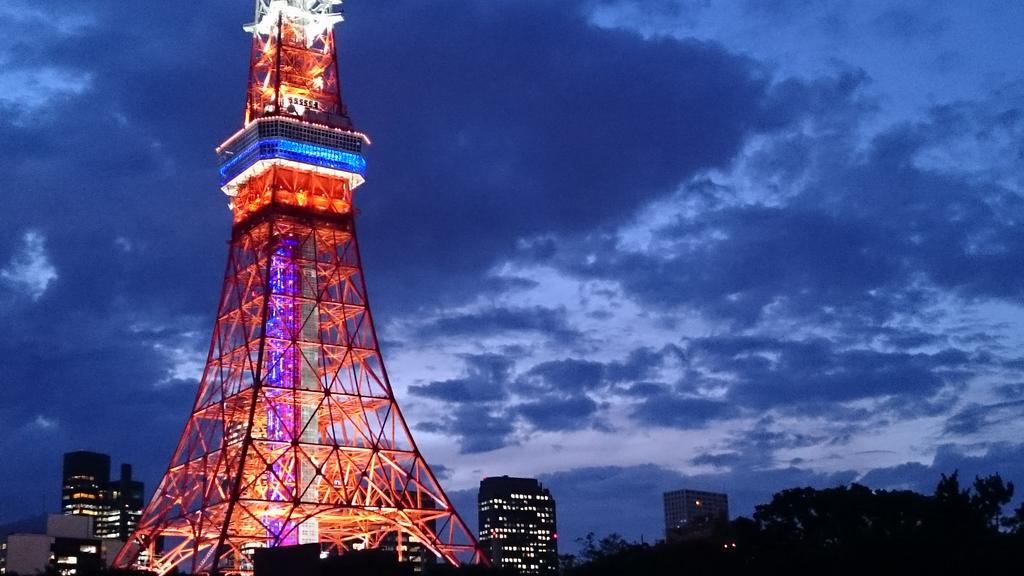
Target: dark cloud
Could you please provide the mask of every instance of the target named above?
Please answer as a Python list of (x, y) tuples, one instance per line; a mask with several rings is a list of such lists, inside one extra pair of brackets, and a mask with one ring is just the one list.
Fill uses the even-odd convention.
[(632, 384), (640, 380), (651, 378), (668, 362), (677, 361), (684, 361), (683, 350), (674, 344), (668, 344), (660, 348), (642, 347), (631, 350), (624, 360), (604, 363), (599, 361), (574, 358), (568, 358), (543, 362), (535, 365), (521, 375), (516, 382), (517, 389), (525, 393), (571, 394), (575, 392), (605, 389), (614, 384)]
[[(723, 337), (689, 338), (680, 346), (670, 345), (658, 350), (646, 347), (633, 350), (624, 361), (602, 362), (574, 358), (539, 363), (512, 380), (512, 389), (524, 395), (566, 401), (572, 399), (589, 406), (583, 399), (620, 398), (635, 401), (631, 414), (635, 424), (645, 427), (701, 428), (710, 422), (771, 409), (833, 417), (860, 418), (839, 403), (869, 398), (889, 398), (886, 409), (905, 414), (937, 414), (950, 408), (957, 398), (939, 394), (948, 388), (961, 389), (972, 376), (992, 369), (984, 356), (972, 355), (960, 349), (946, 348), (928, 353), (851, 348), (825, 338), (792, 340), (763, 337)], [(564, 411), (566, 420), (578, 424), (581, 420)]]
[[(538, 259), (584, 278), (601, 278), (621, 283), (625, 293), (644, 305), (668, 309), (687, 308), (749, 328), (764, 320), (788, 317), (862, 333), (865, 327), (882, 327), (899, 314), (924, 315), (935, 308), (944, 294), (966, 299), (991, 298), (1017, 302), (1024, 291), (1024, 267), (1012, 256), (1024, 247), (1024, 236), (1012, 215), (1024, 209), (1020, 195), (997, 183), (1014, 177), (1004, 159), (1017, 153), (997, 143), (1019, 141), (1023, 123), (1015, 110), (1024, 109), (1024, 90), (1007, 90), (986, 104), (936, 108), (928, 122), (899, 125), (876, 136), (865, 154), (855, 134), (873, 106), (861, 96), (864, 74), (849, 70), (828, 81), (778, 84), (773, 90), (793, 96), (814, 111), (814, 132), (795, 132), (770, 141), (753, 153), (743, 176), (759, 181), (784, 182), (788, 191), (780, 195), (770, 184), (756, 192), (769, 202), (736, 202), (733, 187), (698, 179), (678, 198), (693, 208), (653, 233), (657, 251), (621, 251), (615, 234), (588, 234), (547, 242), (554, 250), (543, 256), (524, 251), (524, 259)], [(997, 160), (990, 179), (973, 177), (925, 159), (966, 139), (971, 146), (988, 146)]]
[(606, 369), (605, 364), (595, 361), (575, 359), (569, 359), (544, 362), (531, 367), (517, 382), (517, 388), (526, 393), (541, 393), (559, 395), (571, 395), (590, 390), (594, 390), (604, 385)]
[[(628, 402), (631, 422), (640, 428), (669, 427), (697, 430), (717, 421), (775, 410), (785, 414), (821, 417), (840, 423), (863, 421), (868, 415), (843, 404), (858, 400), (880, 399), (880, 410), (905, 417), (936, 416), (950, 411), (958, 399), (951, 391), (962, 390), (971, 378), (982, 373), (999, 373), (984, 355), (972, 355), (957, 348), (945, 348), (928, 353), (852, 348), (825, 338), (792, 340), (763, 337), (723, 337), (689, 338), (680, 345), (668, 345), (658, 349), (643, 347), (631, 351), (624, 360), (607, 362), (570, 358), (541, 362), (514, 375), (510, 358), (499, 356), (466, 357), (466, 376), (412, 387), (412, 393), (459, 405), (483, 405), (510, 421), (520, 420), (527, 430), (576, 430), (591, 427), (608, 428), (603, 416), (603, 404)], [(769, 459), (775, 449), (794, 446), (795, 437), (770, 435), (768, 426), (757, 426), (737, 440), (737, 445), (757, 446), (756, 452)], [(828, 441), (828, 435), (798, 439), (815, 445)], [(849, 435), (852, 430), (832, 431), (833, 435)]]
[(548, 308), (537, 306), (529, 308), (517, 308), (489, 307), (479, 311), (443, 315), (421, 326), (419, 330), (421, 337), (482, 337), (500, 335), (507, 332), (528, 332), (543, 337), (548, 337), (570, 342), (577, 339), (581, 336), (579, 332), (569, 326), (565, 308)]
[(970, 357), (961, 350), (949, 349), (934, 353), (881, 352), (867, 349), (844, 350), (828, 339), (810, 339), (798, 341), (757, 338), (722, 337), (691, 340), (687, 349), (693, 366), (707, 372), (728, 374), (736, 380), (730, 397), (744, 405), (755, 407), (812, 405), (891, 395), (913, 398), (927, 398), (946, 385), (962, 385), (972, 374)]
[(601, 406), (595, 399), (606, 399), (612, 395), (621, 394), (640, 399), (641, 403), (634, 411), (634, 417), (644, 425), (660, 426), (685, 417), (698, 421), (702, 417), (685, 409), (699, 407), (704, 414), (725, 415), (717, 412), (718, 406), (713, 402), (707, 405), (695, 400), (692, 406), (682, 406), (688, 401), (678, 399), (665, 392), (665, 385), (652, 382), (636, 382), (641, 379), (651, 376), (669, 360), (679, 358), (683, 352), (675, 345), (667, 345), (659, 350), (645, 347), (632, 350), (624, 361), (602, 362), (572, 358), (543, 362), (533, 366), (513, 381), (512, 388), (517, 394), (530, 400), (516, 406), (515, 411), (534, 427), (541, 430), (575, 430), (589, 427), (608, 428), (599, 415)]
[(410, 386), (409, 390), (414, 395), (441, 401), (445, 403), (440, 419), (419, 424), (418, 429), (447, 434), (458, 442), (463, 453), (487, 452), (514, 444), (515, 418), (511, 416), (502, 401), (508, 398), (509, 384), (513, 363), (508, 357), (494, 354), (463, 355), (464, 376), (457, 378)]
[(483, 403), (500, 401), (508, 396), (507, 385), (513, 361), (503, 356), (490, 354), (472, 355), (464, 357), (466, 377), (431, 382), (424, 385), (414, 385), (409, 387), (411, 394), (453, 403)]
[[(499, 448), (514, 441), (512, 433), (515, 423), (522, 423), (524, 431), (563, 431), (589, 428), (608, 429), (601, 416), (602, 403), (611, 395), (624, 394), (641, 402), (635, 413), (636, 418), (645, 426), (675, 426), (684, 418), (703, 423), (735, 412), (726, 409), (724, 403), (682, 400), (670, 395), (666, 384), (634, 381), (657, 371), (668, 360), (681, 358), (682, 350), (673, 344), (659, 350), (639, 348), (631, 352), (624, 361), (606, 363), (570, 358), (538, 363), (516, 375), (512, 373), (513, 362), (510, 356), (490, 354), (464, 356), (465, 376), (409, 387), (411, 394), (442, 401), (459, 409), (441, 421), (429, 424), (429, 430), (451, 433), (463, 442), (463, 451), (482, 451)], [(463, 419), (475, 420), (482, 417), (495, 420), (494, 424), (479, 428), (476, 422), (462, 422)], [(468, 438), (468, 434), (483, 435), (488, 439)], [(691, 408), (700, 408), (696, 415)]]
[(700, 398), (692, 398), (664, 393), (656, 393), (646, 396), (632, 412), (631, 417), (637, 425), (648, 427), (653, 426), (663, 426), (687, 429), (702, 428), (712, 421), (738, 415), (737, 407), (724, 400), (711, 400)]
[(655, 377), (658, 370), (667, 363), (685, 361), (685, 356), (683, 350), (675, 344), (669, 343), (658, 349), (650, 347), (643, 347), (632, 350), (623, 361), (606, 364), (606, 378), (613, 382), (634, 382)]
[(991, 404), (981, 404), (973, 403), (963, 408), (947, 420), (944, 429), (945, 434), (953, 436), (971, 435), (1003, 429), (1008, 426), (1021, 421), (1024, 416), (1024, 400), (1018, 400)]
[(493, 412), (485, 406), (463, 405), (453, 408), (450, 414), (443, 416), (440, 422), (430, 422), (421, 424), (419, 428), (424, 430), (451, 434), (460, 444), (462, 453), (475, 453), (493, 451), (515, 443), (513, 436), (514, 428), (513, 421), (502, 414)]
[(545, 398), (540, 400), (527, 402), (520, 404), (515, 407), (516, 412), (538, 430), (547, 431), (566, 431), (587, 428), (593, 425), (593, 417), (598, 407), (594, 400), (584, 395), (578, 395), (565, 398)]
[[(847, 446), (854, 435), (865, 431), (869, 426), (870, 413), (863, 410), (837, 409), (825, 424), (813, 427), (810, 431), (793, 426), (792, 421), (771, 415), (762, 416), (751, 426), (733, 431), (723, 442), (717, 443), (713, 449), (699, 450), (688, 463), (698, 466), (713, 466), (714, 474), (727, 475), (737, 474), (747, 471), (774, 470), (780, 467), (807, 468), (817, 462), (836, 460), (837, 451), (848, 450)], [(795, 449), (811, 449), (819, 454), (813, 458), (781, 456)]]
[(995, 389), (1001, 396), (1009, 400), (1024, 399), (1024, 383), (1016, 383), (999, 386)]
[(727, 468), (735, 465), (743, 461), (743, 455), (735, 452), (721, 452), (719, 453), (704, 453), (691, 458), (690, 463), (700, 466), (707, 465), (713, 466), (717, 468)]
[[(520, 238), (550, 231), (578, 231), (621, 220), (647, 201), (664, 195), (701, 168), (726, 165), (738, 151), (746, 135), (776, 128), (798, 117), (800, 103), (770, 96), (767, 71), (751, 60), (730, 53), (715, 44), (663, 38), (648, 41), (635, 34), (595, 27), (587, 23), (583, 3), (518, 2), (484, 4), (451, 0), (429, 4), (402, 2), (372, 8), (349, 6), (350, 23), (345, 27), (343, 64), (350, 104), (357, 121), (376, 138), (372, 148), (370, 181), (375, 191), (361, 197), (366, 230), (403, 230), (403, 235), (376, 234), (366, 241), (367, 260), (391, 263), (381, 274), (383, 288), (392, 293), (439, 283), (444, 275), (466, 273), (489, 264), (514, 247)], [(397, 94), (416, 94), (416, 106), (404, 105)], [(403, 38), (401, 42), (381, 41), (385, 37)], [(447, 30), (440, 40), (435, 30)]]
[(667, 392), (669, 390), (669, 386), (665, 384), (652, 382), (639, 382), (628, 386), (624, 390), (624, 394), (628, 396), (632, 396), (641, 398)]
[[(861, 478), (860, 482), (872, 487), (885, 489), (899, 488), (915, 490), (924, 493), (932, 494), (941, 474), (950, 474), (955, 471), (959, 471), (962, 484), (972, 481), (975, 477), (999, 474), (1005, 479), (1011, 480), (1024, 477), (1024, 446), (1017, 444), (999, 444), (992, 445), (976, 454), (966, 454), (964, 448), (956, 445), (939, 445), (930, 465), (912, 462), (888, 468), (881, 468), (870, 471)], [(1017, 494), (1011, 507), (1022, 500), (1022, 494)]]

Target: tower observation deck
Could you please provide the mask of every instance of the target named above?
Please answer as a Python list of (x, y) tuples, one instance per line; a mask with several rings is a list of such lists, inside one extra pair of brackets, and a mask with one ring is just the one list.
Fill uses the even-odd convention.
[(221, 299), (205, 369), (182, 437), (135, 533), (115, 560), (118, 567), (143, 567), (162, 575), (175, 569), (210, 575), (252, 573), (252, 553), (257, 548), (318, 543), (324, 555), (387, 546), (400, 556), (413, 545), (451, 564), (487, 561), (419, 451), (397, 403), (382, 360), (370, 310), (355, 232), (353, 191), (364, 182), (366, 161), (362, 153), (370, 139), (354, 129), (341, 97), (333, 28), (342, 19), (337, 0), (257, 0), (254, 22), (244, 28), (253, 35), (244, 127), (218, 147), (220, 186), (230, 199), (233, 225)]

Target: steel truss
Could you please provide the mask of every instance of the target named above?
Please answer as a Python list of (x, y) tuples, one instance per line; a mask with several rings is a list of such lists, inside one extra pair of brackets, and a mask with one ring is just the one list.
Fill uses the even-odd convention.
[(267, 113), (288, 113), (301, 116), (306, 109), (323, 115), (321, 121), (337, 120), (339, 125), (350, 125), (340, 94), (333, 24), (341, 19), (339, 14), (332, 14), (330, 3), (321, 2), (315, 12), (300, 8), (302, 0), (257, 0), (256, 22), (245, 28), (253, 33), (246, 115), (246, 123)]
[[(368, 304), (351, 210), (344, 214), (311, 214), (304, 208), (273, 200), (237, 227), (231, 244), (224, 287), (209, 356), (191, 416), (165, 476), (144, 513), (135, 537), (117, 559), (120, 566), (148, 564), (159, 575), (183, 565), (193, 572), (243, 572), (249, 569), (248, 552), (257, 547), (322, 541), (326, 552), (378, 547), (389, 534), (412, 539), (452, 564), (481, 559), (473, 536), (458, 515), (419, 452), (393, 395), (380, 353)], [(155, 547), (163, 539), (163, 553)]]
[[(341, 101), (335, 66), (332, 0), (258, 0), (257, 23), (253, 25), (254, 48), (245, 127), (222, 147), (222, 168), (235, 219), (222, 293), (205, 370), (185, 429), (164, 476), (142, 516), (138, 529), (114, 561), (117, 567), (145, 567), (163, 576), (176, 568), (209, 575), (250, 573), (252, 549), (318, 542), (326, 554), (394, 545), (401, 560), (407, 543), (415, 543), (450, 564), (487, 561), (421, 455), (393, 395), (374, 330), (356, 238), (352, 193), (362, 180), (361, 134), (352, 131)], [(262, 133), (261, 124), (279, 117), (287, 124)], [(304, 97), (296, 111), (288, 97)]]

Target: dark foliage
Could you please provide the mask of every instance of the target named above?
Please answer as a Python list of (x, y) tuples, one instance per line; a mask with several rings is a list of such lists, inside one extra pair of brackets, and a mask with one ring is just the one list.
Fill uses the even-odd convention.
[[(77, 573), (82, 576), (154, 576), (153, 572), (147, 572), (143, 570), (118, 570), (111, 568), (107, 568), (102, 570), (81, 570)], [(51, 568), (41, 573), (41, 576), (59, 576), (61, 572), (54, 568)], [(15, 573), (8, 576), (17, 576)]]
[(428, 567), (425, 571), (425, 576), (517, 576), (517, 572), (506, 569), (475, 565), (468, 565), (457, 567), (453, 567), (446, 564), (441, 564)]
[(583, 547), (579, 557), (563, 557), (563, 573), (567, 576), (595, 576), (637, 574), (648, 576), (695, 575), (764, 574), (811, 575), (860, 575), (873, 572), (915, 574), (974, 574), (1015, 573), (1012, 567), (1024, 566), (1024, 504), (1010, 516), (1003, 516), (1003, 509), (1012, 499), (1014, 487), (997, 475), (976, 479), (970, 488), (962, 488), (957, 473), (942, 478), (931, 497), (908, 491), (873, 490), (858, 484), (828, 489), (796, 488), (777, 493), (769, 504), (758, 506), (752, 519), (740, 518), (718, 528), (707, 538), (698, 541), (664, 542), (652, 546), (627, 542), (615, 534), (598, 541), (591, 535), (581, 541)]
[(394, 576), (413, 576), (414, 572), (411, 565), (400, 563), (393, 552), (381, 550), (365, 550), (339, 556), (330, 557), (321, 564), (320, 576), (344, 576), (357, 575)]

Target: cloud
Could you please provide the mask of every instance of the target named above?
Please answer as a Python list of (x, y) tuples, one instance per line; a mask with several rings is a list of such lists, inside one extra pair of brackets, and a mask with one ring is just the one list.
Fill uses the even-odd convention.
[[(1017, 443), (997, 443), (980, 450), (949, 444), (939, 446), (930, 464), (911, 463), (888, 468), (879, 468), (864, 475), (859, 481), (874, 488), (892, 489), (899, 488), (915, 490), (924, 493), (932, 493), (939, 479), (940, 474), (948, 474), (959, 470), (962, 481), (972, 481), (975, 477), (999, 474), (1005, 479), (1012, 481), (1024, 477), (1024, 445)], [(1011, 507), (1022, 500), (1022, 495), (1017, 494)]]
[[(1024, 291), (1022, 265), (1011, 256), (1024, 247), (1024, 238), (1011, 215), (1024, 208), (1010, 164), (1017, 165), (1015, 145), (1024, 126), (1015, 110), (1024, 106), (1024, 90), (1006, 88), (987, 102), (936, 108), (926, 122), (898, 124), (878, 133), (866, 147), (858, 135), (873, 106), (862, 97), (863, 73), (843, 71), (830, 80), (805, 83), (782, 82), (773, 89), (815, 111), (807, 125), (758, 140), (727, 173), (712, 171), (693, 179), (671, 199), (656, 202), (633, 222), (611, 232), (560, 235), (546, 241), (544, 253), (523, 249), (519, 266), (554, 266), (579, 278), (615, 282), (641, 306), (690, 311), (728, 322), (738, 329), (790, 319), (857, 332), (864, 324), (880, 327), (900, 316), (930, 314), (947, 294), (967, 300), (994, 299), (1016, 302)], [(949, 141), (970, 149), (953, 162), (943, 162), (940, 152)], [(988, 154), (995, 160), (986, 164), (979, 155)]]
[(712, 421), (737, 416), (739, 412), (736, 406), (726, 401), (688, 397), (666, 393), (653, 393), (645, 396), (632, 412), (631, 417), (638, 426), (661, 426), (694, 429), (702, 428)]
[(41, 430), (53, 430), (59, 427), (59, 420), (39, 414), (35, 416), (31, 424), (32, 427)]
[(199, 379), (203, 376), (207, 358), (206, 343), (205, 338), (194, 332), (181, 333), (177, 338), (162, 338), (152, 343), (152, 349), (165, 359), (165, 376), (156, 385), (162, 385), (179, 384), (193, 387), (198, 385)]
[(486, 407), (468, 404), (454, 407), (437, 421), (421, 423), (417, 428), (424, 431), (450, 434), (459, 440), (461, 453), (470, 454), (494, 451), (514, 443), (513, 433), (515, 429), (513, 420), (500, 412), (495, 412)]
[(431, 382), (427, 384), (410, 386), (409, 391), (413, 394), (450, 403), (467, 403), (472, 404), (494, 402), (505, 399), (508, 395), (507, 386), (513, 362), (506, 357), (494, 354), (484, 354), (480, 355), (467, 355), (463, 357), (466, 368), (466, 377)]
[(79, 71), (50, 67), (45, 67), (40, 69), (26, 70), (11, 69), (0, 71), (0, 104), (0, 108), (12, 112), (24, 121), (26, 115), (37, 114), (53, 105), (53, 100), (69, 96), (81, 95), (91, 89), (93, 79), (91, 74)]
[(538, 364), (529, 369), (517, 382), (517, 388), (527, 394), (537, 394), (572, 395), (580, 392), (597, 389), (605, 383), (606, 366), (598, 361), (569, 358), (567, 359), (549, 361)]
[[(729, 164), (748, 135), (774, 130), (800, 117), (799, 101), (774, 97), (767, 69), (714, 43), (662, 38), (652, 42), (632, 33), (595, 27), (588, 22), (589, 2), (488, 4), (449, 1), (429, 6), (401, 1), (372, 11), (349, 7), (350, 19), (362, 23), (343, 31), (349, 53), (344, 55), (349, 104), (357, 123), (374, 135), (370, 166), (403, 166), (403, 171), (382, 170), (369, 174), (376, 190), (431, 189), (431, 194), (375, 194), (362, 197), (363, 229), (403, 230), (402, 234), (378, 235), (365, 260), (391, 263), (380, 281), (389, 303), (409, 302), (413, 291), (429, 290), (444, 299), (463, 293), (469, 286), (455, 280), (484, 271), (523, 238), (552, 231), (580, 231), (621, 221), (650, 200), (665, 196), (699, 170)], [(393, 94), (414, 91), (426, 113), (396, 104)], [(381, 43), (375, 31), (385, 29), (403, 42)], [(458, 67), (413, 65), (416, 61), (460, 63)], [(431, 29), (447, 29), (444, 42), (438, 42)], [(430, 138), (409, 138), (408, 134), (430, 134)]]
[[(69, 10), (64, 6), (49, 6), (23, 0), (8, 0), (0, 9), (0, 15), (18, 25), (18, 30), (23, 30), (27, 27), (44, 27), (47, 32), (56, 32), (63, 35), (73, 35), (79, 33), (84, 29), (96, 23), (93, 15), (86, 11), (73, 9)], [(16, 37), (18, 33), (12, 29), (12, 36)], [(28, 28), (34, 32), (35, 28)], [(48, 36), (43, 36), (43, 41)]]
[(529, 401), (516, 406), (516, 412), (520, 415), (535, 428), (542, 431), (564, 431), (590, 427), (594, 424), (592, 417), (597, 411), (598, 406), (594, 400), (584, 395), (578, 395), (565, 398), (546, 398), (535, 401)]
[(537, 306), (526, 308), (488, 307), (474, 311), (445, 314), (419, 327), (420, 335), (426, 337), (486, 337), (508, 332), (526, 332), (545, 337), (571, 341), (579, 338), (581, 334), (568, 326), (566, 310)]
[(0, 269), (0, 278), (10, 287), (36, 301), (40, 299), (52, 283), (58, 279), (58, 271), (50, 261), (48, 252), (46, 248), (46, 237), (38, 231), (31, 230), (24, 233), (22, 237), (22, 245), (9, 261), (7, 265)]
[(947, 420), (944, 429), (945, 434), (951, 436), (976, 436), (991, 433), (994, 428), (1002, 429), (1007, 426), (1021, 421), (1024, 416), (1024, 400), (1018, 400), (984, 405), (975, 403), (970, 404), (962, 409)]
[(131, 252), (135, 247), (133, 242), (129, 239), (122, 236), (119, 236), (114, 239), (114, 244), (121, 250), (126, 253)]
[(719, 376), (732, 381), (729, 397), (739, 401), (741, 405), (756, 407), (813, 405), (895, 395), (910, 398), (927, 398), (946, 385), (962, 384), (973, 374), (969, 355), (958, 349), (947, 349), (932, 353), (881, 352), (868, 349), (845, 349), (826, 339), (786, 340), (782, 339), (722, 337), (691, 340), (687, 348), (692, 368), (696, 373)]
[(422, 423), (417, 427), (425, 431), (442, 433), (458, 440), (461, 452), (467, 454), (493, 451), (514, 443), (515, 419), (507, 411), (502, 403), (508, 396), (508, 383), (512, 372), (513, 362), (504, 356), (493, 354), (468, 354), (461, 357), (466, 372), (463, 377), (434, 381), (421, 385), (409, 386), (410, 394), (442, 402), (441, 407), (434, 413), (442, 416)]

